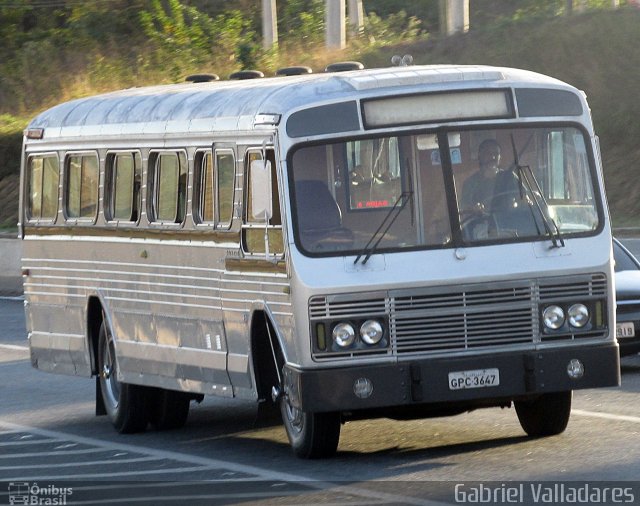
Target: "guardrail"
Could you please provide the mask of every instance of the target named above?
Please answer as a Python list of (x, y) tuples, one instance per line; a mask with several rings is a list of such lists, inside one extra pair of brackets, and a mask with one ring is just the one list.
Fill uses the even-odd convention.
[(22, 242), (17, 238), (15, 233), (0, 233), (0, 295), (18, 295), (23, 293), (21, 270)]
[(616, 227), (612, 229), (612, 231), (614, 236), (635, 237), (640, 237), (640, 227)]

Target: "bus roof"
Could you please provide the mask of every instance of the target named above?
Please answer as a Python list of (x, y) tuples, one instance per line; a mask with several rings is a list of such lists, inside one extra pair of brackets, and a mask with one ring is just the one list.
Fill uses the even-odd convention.
[(186, 83), (129, 89), (75, 100), (60, 104), (38, 115), (29, 125), (28, 129), (45, 129), (47, 137), (71, 137), (90, 134), (108, 134), (145, 133), (164, 134), (186, 132), (208, 132), (218, 130), (251, 130), (255, 128), (256, 116), (274, 114), (283, 116), (298, 109), (319, 104), (362, 97), (397, 94), (512, 85), (516, 86), (565, 88), (569, 85), (550, 77), (524, 70), (484, 66), (437, 65), (382, 68), (335, 73), (326, 73), (236, 81), (218, 81), (203, 83)]

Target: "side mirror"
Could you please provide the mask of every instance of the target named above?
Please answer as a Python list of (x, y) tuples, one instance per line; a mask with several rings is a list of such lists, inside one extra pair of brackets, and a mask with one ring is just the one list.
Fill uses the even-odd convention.
[(251, 213), (251, 219), (258, 221), (268, 221), (272, 216), (273, 211), (271, 189), (272, 189), (271, 170), (271, 162), (266, 160), (253, 160), (250, 166), (250, 177)]

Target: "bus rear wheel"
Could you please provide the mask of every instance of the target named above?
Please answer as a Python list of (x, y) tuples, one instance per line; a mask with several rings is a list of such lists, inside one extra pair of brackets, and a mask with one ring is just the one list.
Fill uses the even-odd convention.
[(332, 412), (326, 413), (314, 413), (300, 410), (291, 405), (285, 394), (280, 399), (280, 410), (289, 441), (296, 456), (307, 459), (325, 458), (333, 456), (336, 452), (340, 435), (341, 425), (340, 414)]
[(152, 392), (150, 398), (149, 420), (152, 426), (157, 430), (166, 430), (177, 429), (183, 427), (187, 420), (189, 411), (190, 403), (192, 397), (188, 394), (181, 392), (157, 388), (150, 389)]
[(572, 392), (570, 391), (543, 394), (533, 400), (519, 401), (514, 402), (517, 415), (521, 426), (528, 436), (537, 437), (556, 435), (562, 433), (566, 428), (570, 417), (572, 398)]
[(116, 430), (121, 433), (132, 433), (145, 431), (148, 421), (148, 408), (146, 387), (123, 383), (117, 380), (118, 367), (113, 336), (107, 324), (103, 321), (100, 328), (98, 354), (99, 379), (101, 392), (107, 414)]

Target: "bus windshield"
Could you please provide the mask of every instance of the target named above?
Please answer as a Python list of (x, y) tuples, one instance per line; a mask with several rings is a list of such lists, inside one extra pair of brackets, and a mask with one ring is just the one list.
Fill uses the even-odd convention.
[(310, 255), (359, 254), (364, 250), (389, 251), (529, 240), (549, 240), (559, 248), (566, 237), (593, 232), (598, 228), (600, 214), (594, 184), (593, 158), (587, 150), (588, 140), (580, 129), (570, 126), (482, 129), (350, 139), (324, 144), (307, 145), (294, 151), (289, 163), (296, 239), (302, 251)]

